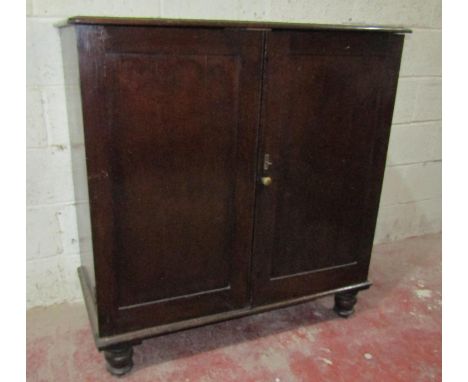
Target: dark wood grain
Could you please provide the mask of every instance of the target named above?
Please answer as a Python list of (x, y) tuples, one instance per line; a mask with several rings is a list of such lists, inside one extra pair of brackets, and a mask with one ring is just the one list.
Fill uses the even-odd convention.
[(162, 325), (157, 325), (137, 330), (130, 330), (123, 333), (105, 336), (99, 335), (97, 325), (97, 308), (92, 298), (84, 268), (80, 267), (78, 271), (83, 293), (96, 347), (100, 350), (104, 350), (114, 345), (131, 343), (130, 344), (137, 345), (143, 340), (153, 337), (190, 329), (215, 323), (239, 318), (260, 313), (268, 312), (274, 310), (308, 302), (312, 300), (335, 294), (351, 291), (359, 291), (369, 289), (372, 284), (368, 282), (357, 284), (348, 285), (344, 287), (328, 290), (310, 295), (307, 295), (292, 299), (285, 300), (270, 304), (231, 310), (225, 312), (202, 316), (190, 319)]
[[(358, 290), (369, 288), (368, 271), (381, 190), (402, 48), (405, 28), (369, 27), (266, 23), (79, 17), (70, 19), (68, 28), (61, 29), (65, 66), (70, 124), (84, 130), (87, 170), (79, 169), (74, 172), (87, 175), (94, 256), (83, 255), (79, 275), (97, 347), (105, 351), (111, 373), (125, 373), (131, 368), (131, 346), (145, 338), (299, 303), (335, 293), (335, 311), (344, 316), (352, 313)], [(77, 193), (87, 188), (77, 181)]]
[(256, 229), (254, 253), (254, 304), (269, 303), (330, 288), (367, 281), (367, 269), (372, 245), (375, 221), (367, 215), (376, 210), (384, 170), (382, 166), (386, 150), (391, 121), (388, 117), (392, 113), (399, 66), (394, 57), (399, 57), (402, 39), (381, 33), (373, 35), (338, 32), (297, 32), (277, 31), (268, 33), (264, 91), (265, 104), (262, 119), (263, 130), (261, 148), (262, 155), (268, 153), (273, 163), (266, 172), (259, 163), (258, 171), (272, 178), (272, 186), (259, 189), (257, 196)]
[(347, 31), (365, 31), (374, 33), (379, 32), (412, 33), (410, 29), (400, 26), (365, 25), (363, 24), (325, 24), (303, 23), (281, 22), (272, 22), (221, 20), (181, 19), (151, 18), (106, 17), (76, 16), (70, 18), (65, 22), (58, 24), (58, 26), (77, 25), (110, 25), (133, 26), (183, 27), (190, 27), (197, 28), (201, 27), (208, 28), (242, 28), (265, 29), (281, 29), (292, 30), (303, 29), (336, 31), (334, 30)]
[(102, 335), (214, 313), (244, 306), (249, 302), (248, 285), (253, 220), (256, 129), (260, 95), (260, 67), (263, 35), (254, 32), (236, 31), (178, 30), (174, 32), (151, 28), (130, 28), (79, 26), (79, 33), (87, 160), (94, 248), (96, 260), (97, 294), (100, 331)]

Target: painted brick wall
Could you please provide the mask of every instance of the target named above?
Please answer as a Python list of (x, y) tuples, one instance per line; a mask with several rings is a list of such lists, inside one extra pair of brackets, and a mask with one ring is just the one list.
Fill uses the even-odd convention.
[(234, 0), (230, 1), (196, 0), (27, 0), (27, 301), (28, 307), (82, 299), (76, 274), (80, 251), (90, 251), (89, 238), (78, 238), (76, 219), (76, 208), (87, 208), (87, 197), (74, 194), (73, 187), (61, 51), (58, 32), (53, 24), (68, 17), (77, 15), (262, 20), (330, 23), (395, 24), (413, 28), (414, 33), (406, 38), (386, 173), (376, 235), (376, 242), (390, 241), (402, 238), (441, 230), (441, 0)]

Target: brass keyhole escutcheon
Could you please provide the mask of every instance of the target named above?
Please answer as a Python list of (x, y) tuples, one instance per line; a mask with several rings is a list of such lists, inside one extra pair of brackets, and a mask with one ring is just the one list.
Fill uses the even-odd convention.
[(265, 153), (264, 158), (264, 165), (263, 167), (264, 171), (267, 171), (272, 164), (273, 164), (270, 158), (270, 154), (269, 153)]
[(266, 177), (262, 177), (261, 179), (261, 183), (265, 186), (270, 186), (272, 183), (272, 178), (268, 176)]

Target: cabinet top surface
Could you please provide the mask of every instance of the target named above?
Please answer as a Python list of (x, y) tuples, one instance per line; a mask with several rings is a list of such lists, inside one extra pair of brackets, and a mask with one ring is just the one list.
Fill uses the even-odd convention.
[(177, 19), (151, 18), (136, 18), (114, 17), (102, 17), (76, 16), (70, 18), (65, 22), (57, 26), (78, 25), (110, 25), (133, 26), (149, 26), (172, 27), (194, 27), (217, 28), (237, 28), (260, 29), (278, 29), (289, 30), (293, 29), (302, 30), (326, 30), (349, 31), (384, 32), (397, 33), (411, 33), (410, 29), (400, 26), (386, 26), (366, 25), (344, 24), (317, 24), (303, 23), (273, 22), (267, 21), (263, 22), (220, 20)]

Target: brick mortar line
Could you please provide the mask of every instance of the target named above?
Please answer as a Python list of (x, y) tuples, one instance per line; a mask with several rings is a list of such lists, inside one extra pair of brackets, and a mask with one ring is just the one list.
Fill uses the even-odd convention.
[(442, 163), (442, 160), (440, 159), (434, 159), (436, 160), (431, 160), (416, 162), (412, 162), (399, 164), (391, 165), (387, 165), (386, 168), (391, 168), (409, 166), (424, 165), (423, 167), (429, 164)]
[[(68, 258), (72, 256), (80, 256), (82, 252), (72, 252), (69, 252), (65, 253), (55, 254), (51, 255), (41, 256), (33, 258), (27, 258), (26, 261), (27, 263), (44, 261), (49, 260), (55, 258)], [(88, 252), (83, 252), (84, 253), (90, 253)]]
[[(436, 201), (440, 200), (441, 203), (442, 201), (442, 195), (440, 195), (437, 197), (425, 198), (411, 201), (396, 203), (388, 204), (384, 204), (380, 206), (380, 208), (393, 207), (407, 205), (414, 204), (427, 201)], [(380, 215), (380, 211), (379, 209), (379, 213)]]
[(442, 32), (442, 28), (436, 27), (416, 27), (408, 26), (408, 28), (412, 29), (414, 31), (432, 31), (436, 32), (437, 31)]
[(43, 204), (39, 204), (27, 205), (27, 210), (35, 210), (43, 208), (56, 207), (64, 207), (75, 206), (84, 204), (88, 204), (90, 202), (87, 200), (75, 200), (77, 201), (72, 201), (62, 202)]
[(394, 125), (401, 125), (416, 124), (421, 123), (438, 122), (442, 122), (442, 119), (440, 118), (438, 119), (418, 120), (413, 121), (397, 122), (392, 123), (392, 127)]
[(68, 143), (66, 142), (62, 142), (65, 144), (49, 143), (44, 146), (26, 146), (26, 149), (28, 150), (37, 151), (35, 150), (54, 149), (60, 151), (69, 151), (70, 147), (70, 145), (65, 143)]
[(419, 79), (431, 79), (438, 78), (442, 79), (442, 75), (419, 75), (415, 74), (417, 75), (401, 75), (400, 74), (399, 79), (406, 79), (410, 78)]
[(421, 125), (425, 124), (438, 122), (442, 122), (442, 120), (428, 120), (426, 121), (422, 121), (408, 122), (394, 123), (392, 124), (392, 128), (395, 126), (406, 126), (410, 127), (410, 125)]
[(45, 84), (26, 84), (26, 89), (29, 90), (41, 90), (44, 88), (61, 88), (65, 89), (66, 87), (66, 85), (64, 81), (63, 83), (59, 84), (55, 83)]

